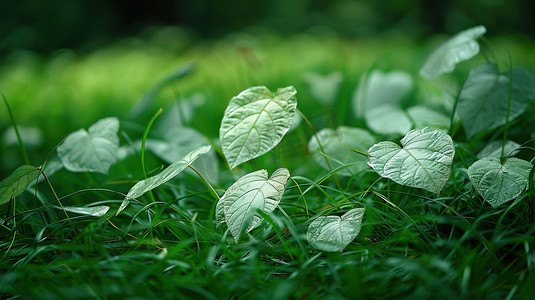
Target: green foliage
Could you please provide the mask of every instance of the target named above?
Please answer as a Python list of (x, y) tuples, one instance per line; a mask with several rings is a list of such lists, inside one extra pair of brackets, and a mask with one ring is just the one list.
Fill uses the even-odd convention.
[(520, 68), (513, 68), (512, 74), (506, 73), (500, 74), (496, 65), (492, 63), (488, 63), (477, 67), (470, 72), (462, 89), (459, 96), (457, 111), (462, 122), (467, 135), (471, 137), (480, 132), (493, 129), (506, 123), (507, 108), (508, 104), (506, 100), (509, 94), (510, 78), (512, 76), (512, 85), (510, 111), (509, 117), (511, 120), (522, 114), (527, 108), (530, 102), (535, 99), (535, 78), (525, 70)]
[(102, 119), (90, 127), (88, 131), (81, 129), (70, 134), (65, 140), (57, 149), (59, 157), (67, 170), (74, 172), (98, 172), (107, 174), (110, 167), (115, 161), (119, 145), (119, 139), (117, 135), (119, 127), (119, 120), (114, 117)]
[[(195, 74), (176, 82), (190, 71), (178, 70), (146, 93), (154, 104), (157, 92), (165, 93), (164, 85), (177, 83), (176, 103), (155, 122), (143, 119), (107, 118), (72, 134), (36, 168), (25, 164), (0, 183), (2, 201), (0, 221), (0, 289), (4, 298), (82, 298), (301, 299), (400, 298), (428, 299), (440, 296), (445, 298), (530, 299), (535, 295), (532, 286), (535, 262), (533, 164), (533, 107), (529, 73), (513, 67), (513, 73), (500, 73), (488, 63), (473, 70), (487, 70), (487, 76), (476, 77), (461, 68), (432, 82), (412, 75), (417, 71), (402, 60), (373, 64), (357, 84), (356, 80), (364, 72), (345, 58), (330, 68), (315, 68), (314, 60), (326, 55), (307, 56), (308, 64), (291, 67), (292, 55), (306, 56), (308, 52), (280, 50), (281, 61), (274, 60), (264, 66), (262, 59), (244, 50), (248, 66), (227, 61), (236, 48), (234, 44), (228, 49), (218, 45), (215, 51), (225, 63), (199, 60)], [(461, 117), (467, 103), (481, 101), (465, 93), (470, 86), (475, 90), (487, 90), (489, 95), (499, 91), (502, 110), (509, 111), (510, 123), (495, 119), (494, 125), (481, 125), (481, 119)], [(297, 118), (296, 88), (288, 87), (273, 93), (263, 86), (247, 89), (231, 100), (225, 113), (224, 101), (246, 86), (258, 86), (271, 71), (275, 77), (264, 84), (285, 86), (303, 78)], [(311, 41), (287, 41), (297, 49), (309, 48)], [(500, 84), (488, 89), (491, 76)], [(233, 82), (234, 72), (247, 79)], [(195, 94), (182, 95), (182, 88), (194, 90)], [(228, 79), (223, 88), (215, 78)], [(293, 71), (282, 75), (277, 70), (287, 68)], [(390, 71), (407, 67), (409, 72)], [(393, 142), (402, 134), (401, 145)], [(309, 74), (336, 74), (328, 76), (313, 76)], [(230, 168), (222, 167), (226, 157)], [(468, 74), (466, 84), (458, 88)], [(221, 139), (215, 138), (220, 127)]]
[(490, 204), (495, 208), (506, 202), (516, 199), (528, 186), (528, 177), (533, 165), (527, 161), (512, 157), (507, 159), (502, 163), (499, 158), (493, 157), (485, 157), (472, 164), (468, 170), (468, 174), (473, 185), (480, 195)]
[(229, 188), (217, 203), (216, 210), (216, 220), (218, 224), (222, 223), (226, 223), (237, 243), (243, 231), (246, 233), (259, 226), (263, 218), (257, 214), (257, 209), (267, 214), (272, 212), (278, 205), (284, 193), (286, 183), (290, 175), (288, 169), (282, 168), (273, 172), (272, 176), (268, 178), (268, 174), (266, 170), (259, 170), (245, 175), (239, 179)]
[(313, 247), (323, 251), (334, 252), (340, 252), (355, 239), (361, 230), (365, 208), (356, 208), (347, 212), (341, 216), (320, 216), (313, 220), (310, 224), (307, 231), (307, 240)]
[(486, 28), (481, 25), (465, 30), (457, 34), (442, 44), (430, 55), (425, 63), (420, 70), (420, 75), (428, 79), (436, 78), (445, 73), (451, 73), (454, 69), (457, 63), (470, 59), (479, 53), (479, 43), (475, 40), (481, 37), (486, 33)]
[(264, 154), (277, 145), (285, 134), (291, 127), (293, 121), (297, 103), (295, 95), (297, 91), (292, 86), (278, 89), (274, 94), (265, 87), (256, 87), (250, 88), (242, 92), (237, 96), (232, 98), (226, 110), (221, 123), (220, 136), (223, 152), (232, 170), (234, 168), (242, 163)]
[(198, 156), (208, 152), (212, 148), (209, 146), (203, 146), (189, 152), (183, 157), (166, 168), (158, 174), (146, 179), (140, 181), (131, 188), (122, 203), (117, 213), (118, 214), (125, 209), (131, 199), (135, 199), (167, 182), (177, 175), (196, 160)]
[(25, 191), (28, 186), (39, 176), (40, 172), (36, 167), (27, 165), (23, 165), (18, 168), (10, 175), (6, 178), (0, 182), (0, 205), (8, 202), (12, 199), (18, 197), (21, 193)]
[(369, 159), (368, 163), (377, 173), (383, 177), (391, 179), (400, 184), (412, 187), (423, 188), (438, 195), (449, 179), (455, 151), (451, 137), (445, 133), (436, 129), (428, 127), (420, 130), (413, 130), (407, 133), (401, 141), (402, 148), (393, 142), (386, 141), (373, 145), (369, 150)]

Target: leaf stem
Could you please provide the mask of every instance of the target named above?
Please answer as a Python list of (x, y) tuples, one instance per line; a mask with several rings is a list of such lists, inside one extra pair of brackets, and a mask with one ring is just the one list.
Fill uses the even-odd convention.
[(31, 163), (26, 149), (22, 139), (18, 130), (18, 128), (11, 110), (7, 100), (5, 96), (1, 90), (0, 89), (0, 94), (2, 97), (7, 108), (8, 113), (13, 127), (18, 140), (19, 145), (21, 149), (25, 162), (25, 164), (30, 165), (31, 165)]
[(356, 149), (351, 148), (350, 151), (354, 152), (361, 155), (365, 156), (369, 158), (371, 156), (367, 153)]

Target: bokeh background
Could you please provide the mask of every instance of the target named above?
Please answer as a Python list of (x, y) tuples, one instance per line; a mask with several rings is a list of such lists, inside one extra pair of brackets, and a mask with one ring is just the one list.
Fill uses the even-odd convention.
[[(331, 1), (311, 0), (220, 1), (200, 0), (191, 1), (91, 0), (6, 0), (0, 2), (0, 89), (6, 97), (20, 128), (33, 164), (41, 165), (47, 154), (69, 133), (89, 126), (101, 118), (115, 116), (121, 118), (121, 128), (138, 137), (151, 116), (161, 107), (168, 112), (175, 106), (182, 114), (182, 125), (190, 126), (209, 138), (216, 139), (222, 114), (230, 98), (250, 86), (265, 85), (271, 89), (294, 85), (298, 91), (299, 107), (321, 128), (341, 125), (362, 126), (363, 122), (353, 115), (350, 103), (362, 75), (372, 67), (384, 71), (403, 70), (419, 81), (418, 70), (431, 50), (454, 33), (480, 24), (487, 26), (488, 52), (495, 55), (502, 67), (506, 67), (511, 56), (514, 64), (534, 72), (535, 2), (527, 0), (510, 1), (502, 0), (406, 0), (335, 0)], [(24, 162), (11, 126), (10, 118), (3, 102), (0, 106), (0, 176), (4, 177)], [(461, 65), (444, 85), (455, 91), (471, 67), (485, 61), (478, 57)], [(318, 101), (318, 90), (334, 91), (332, 102)], [(138, 107), (138, 113), (132, 114), (133, 107)]]
[(535, 36), (534, 2), (527, 0), (473, 0), (469, 1), (455, 0), (387, 0), (383, 1), (365, 0), (296, 0), (292, 1), (280, 0), (251, 1), (247, 0), (224, 1), (202, 0), (189, 1), (181, 0), (158, 0), (154, 1), (128, 0), (107, 1), (103, 0), (25, 0), (21, 1), (8, 0), (2, 1), (0, 13), (0, 52), (3, 56), (15, 50), (24, 49), (50, 54), (60, 48), (81, 49), (93, 49), (127, 36), (138, 35), (149, 26), (179, 26), (201, 38), (217, 38), (233, 32), (246, 30), (253, 27), (261, 27), (282, 34), (290, 34), (300, 32), (314, 26), (325, 26), (346, 37), (357, 37), (398, 32), (417, 38), (439, 33), (451, 34), (477, 24), (484, 24), (493, 35), (518, 35)]

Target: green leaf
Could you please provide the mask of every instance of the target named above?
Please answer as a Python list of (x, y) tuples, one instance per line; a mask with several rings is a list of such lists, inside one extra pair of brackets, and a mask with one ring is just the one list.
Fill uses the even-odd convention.
[(479, 53), (479, 43), (475, 40), (486, 34), (486, 27), (479, 25), (463, 31), (457, 34), (442, 44), (433, 51), (420, 70), (420, 75), (428, 79), (436, 78), (443, 74), (452, 72), (457, 63), (470, 59)]
[(506, 159), (502, 165), (499, 158), (491, 157), (487, 157), (477, 161), (470, 166), (468, 170), (469, 178), (477, 192), (494, 208), (499, 206), (518, 197), (528, 186), (528, 177), (533, 165), (526, 161), (514, 157)]
[(339, 89), (340, 85), (342, 81), (342, 75), (339, 71), (331, 74), (323, 76), (323, 75), (312, 73), (308, 73), (303, 76), (304, 81), (308, 84), (311, 93), (314, 98), (318, 100), (321, 104), (326, 105), (331, 105), (335, 102)]
[(365, 114), (366, 123), (370, 129), (377, 133), (385, 135), (402, 135), (408, 132), (412, 127), (412, 123), (403, 110), (398, 105), (386, 104), (371, 109)]
[(28, 165), (24, 165), (19, 167), (12, 173), (6, 178), (0, 182), (0, 205), (4, 204), (8, 202), (12, 199), (18, 196), (25, 191), (28, 186), (35, 180), (36, 180), (40, 173), (39, 169), (33, 166)]
[(289, 170), (285, 168), (280, 168), (273, 172), (272, 176), (269, 179), (267, 170), (260, 170), (247, 174), (236, 181), (225, 193), (220, 199), (216, 206), (216, 220), (218, 224), (226, 223), (231, 233), (237, 243), (242, 232), (248, 232), (257, 227), (262, 222), (263, 218), (257, 214), (257, 210), (260, 210), (267, 214), (271, 213), (278, 205), (283, 195), (286, 183), (290, 176)]
[(294, 87), (290, 86), (285, 88), (278, 89), (274, 96), (271, 91), (265, 87), (252, 87), (242, 92), (237, 96), (233, 97), (225, 111), (220, 130), (220, 138), (223, 152), (228, 162), (231, 169), (242, 163), (250, 160), (264, 154), (277, 145), (285, 134), (290, 128), (293, 121), (297, 103), (296, 100), (296, 91)]
[[(509, 71), (505, 73), (500, 74), (496, 65), (492, 63), (487, 63), (479, 66), (471, 70), (459, 96), (457, 112), (463, 124), (464, 129), (469, 138), (480, 132), (493, 129), (506, 123), (508, 100), (509, 94), (510, 76)], [(525, 111), (529, 104), (535, 97), (535, 80), (531, 74), (522, 68), (512, 68), (512, 88), (510, 112), (510, 121), (520, 115)]]
[[(487, 157), (501, 158), (502, 149), (503, 141), (496, 140), (490, 143), (485, 146), (476, 156), (480, 159)], [(513, 156), (518, 152), (521, 145), (513, 141), (508, 140), (505, 145), (504, 152), (504, 156), (507, 157)]]
[(453, 159), (455, 151), (451, 137), (447, 134), (439, 130), (428, 127), (408, 132), (401, 141), (403, 148), (392, 142), (386, 141), (373, 145), (368, 152), (370, 156), (368, 163), (380, 176), (391, 179), (397, 183), (407, 186), (421, 188), (439, 194), (449, 178)]
[(57, 149), (59, 157), (66, 169), (72, 172), (97, 172), (107, 174), (110, 166), (115, 162), (119, 146), (119, 139), (117, 135), (119, 124), (118, 118), (112, 117), (100, 120), (91, 126), (88, 131), (81, 129), (68, 135), (64, 142)]
[[(202, 146), (209, 144), (209, 140), (195, 129), (187, 127), (179, 126), (166, 129), (164, 132), (162, 128), (163, 140), (149, 139), (146, 142), (146, 148), (152, 152), (157, 156), (168, 163), (172, 163), (178, 161), (182, 155)], [(204, 155), (200, 156), (196, 161), (192, 163), (192, 166), (200, 172), (211, 182), (217, 182), (219, 179), (218, 160), (215, 152), (213, 149)]]
[(418, 106), (413, 106), (407, 109), (407, 112), (413, 122), (416, 128), (422, 128), (427, 126), (439, 129), (448, 129), (450, 125), (450, 118), (444, 114), (437, 111), (426, 106), (422, 105), (416, 105)]
[(307, 241), (315, 248), (323, 251), (334, 252), (340, 252), (350, 243), (354, 240), (361, 230), (363, 217), (365, 210), (364, 208), (355, 208), (341, 216), (320, 216), (310, 223), (307, 232)]
[(413, 80), (410, 74), (403, 71), (393, 71), (388, 73), (384, 73), (378, 70), (374, 70), (368, 75), (362, 77), (356, 92), (353, 98), (353, 105), (355, 116), (360, 118), (365, 116), (368, 111), (376, 107), (384, 105), (400, 105), (403, 100), (410, 94), (413, 89)]
[[(72, 207), (66, 206), (62, 208), (66, 211), (79, 214), (92, 216), (99, 217), (103, 216), (104, 215), (109, 211), (110, 207), (108, 206), (103, 206), (83, 207)], [(61, 206), (57, 208), (61, 209)]]
[[(335, 130), (326, 128), (319, 131), (317, 135), (325, 153), (328, 157), (331, 167), (335, 168), (352, 163), (361, 162), (362, 164), (347, 168), (337, 173), (345, 176), (349, 176), (363, 170), (366, 166), (366, 156), (356, 156), (349, 149), (355, 149), (364, 152), (375, 143), (375, 139), (368, 131), (358, 128), (354, 128), (342, 126)], [(320, 152), (320, 148), (316, 136), (313, 136), (309, 142), (308, 147), (315, 161), (326, 170), (330, 170), (324, 157)]]
[(202, 146), (190, 152), (183, 157), (179, 160), (169, 166), (158, 174), (141, 181), (135, 184), (129, 191), (127, 195), (123, 201), (117, 213), (117, 215), (123, 210), (124, 210), (129, 203), (129, 200), (140, 197), (145, 193), (165, 183), (170, 180), (182, 171), (194, 161), (196, 160), (198, 156), (207, 152), (211, 150), (211, 146)]

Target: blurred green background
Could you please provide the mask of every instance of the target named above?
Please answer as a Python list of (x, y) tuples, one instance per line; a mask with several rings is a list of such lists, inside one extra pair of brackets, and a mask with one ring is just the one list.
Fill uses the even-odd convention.
[[(451, 35), (475, 25), (485, 25), (492, 49), (502, 66), (508, 66), (508, 52), (515, 64), (534, 72), (533, 50), (535, 5), (533, 1), (478, 0), (396, 1), (347, 0), (321, 1), (316, 0), (220, 1), (199, 0), (183, 1), (26, 0), (20, 1), (9, 0), (0, 2), (0, 89), (5, 95), (23, 134), (33, 164), (40, 165), (47, 154), (69, 133), (82, 127), (86, 128), (100, 118), (117, 115), (121, 120), (121, 127), (140, 136), (144, 125), (160, 106), (166, 111), (175, 103), (188, 114), (184, 125), (194, 127), (209, 138), (217, 138), (220, 119), (230, 98), (251, 85), (266, 85), (271, 90), (293, 84), (298, 91), (299, 107), (313, 119), (317, 116), (331, 116), (327, 126), (348, 125), (357, 127), (363, 123), (351, 114), (350, 102), (362, 74), (371, 67), (385, 71), (404, 70), (419, 80), (418, 70), (432, 49)], [(9, 114), (2, 103), (0, 111), (0, 174), (2, 178), (24, 162), (10, 127)], [(310, 74), (325, 76), (336, 73), (341, 77), (335, 102), (328, 104), (317, 102), (311, 89)], [(480, 56), (469, 62), (462, 64), (446, 85), (458, 86), (471, 67), (484, 61)], [(167, 76), (190, 63), (194, 63), (191, 73), (164, 86), (160, 85)], [(148, 94), (155, 96), (138, 116), (132, 117), (131, 109)]]

